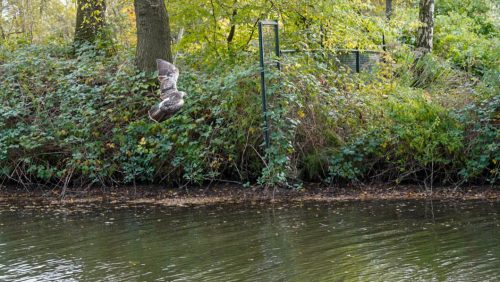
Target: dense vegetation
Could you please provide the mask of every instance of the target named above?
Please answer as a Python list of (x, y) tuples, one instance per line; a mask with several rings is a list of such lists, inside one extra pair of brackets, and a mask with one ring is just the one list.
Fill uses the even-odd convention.
[[(99, 38), (92, 43), (73, 44), (72, 22), (65, 17), (75, 17), (74, 8), (57, 1), (47, 1), (53, 8), (39, 11), (22, 3), (8, 0), (0, 10), (1, 39), (0, 44), (0, 181), (11, 183), (84, 186), (90, 184), (99, 185), (151, 183), (174, 185), (222, 180), (299, 187), (303, 181), (342, 183), (381, 181), (446, 185), (497, 183), (500, 177), (499, 125), (500, 81), (498, 3), (490, 0), (441, 0), (436, 3), (433, 52), (423, 54), (415, 49), (416, 31), (421, 25), (418, 20), (418, 1), (394, 1), (390, 21), (384, 15), (384, 1), (320, 1), (316, 6), (301, 0), (293, 1), (199, 0), (166, 2), (173, 38), (173, 55), (181, 72), (179, 88), (189, 94), (182, 112), (161, 124), (148, 120), (147, 111), (158, 99), (158, 85), (154, 74), (139, 71), (134, 60), (135, 24), (132, 2), (127, 1), (108, 1), (106, 23)], [(282, 57), (282, 72), (269, 68), (268, 91), (270, 96), (271, 148), (263, 147), (256, 22), (265, 18), (280, 19), (282, 48), (302, 50)], [(337, 49), (380, 50), (380, 60), (370, 69), (357, 74), (336, 61)], [(30, 30), (19, 28), (27, 22), (19, 19), (26, 13)]]

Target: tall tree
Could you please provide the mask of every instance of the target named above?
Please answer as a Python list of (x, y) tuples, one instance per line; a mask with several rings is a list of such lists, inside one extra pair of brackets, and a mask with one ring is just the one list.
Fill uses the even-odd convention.
[(3, 0), (0, 0), (0, 39), (5, 39), (6, 37), (5, 32), (3, 28)]
[(422, 25), (418, 30), (417, 37), (417, 48), (421, 49), (425, 52), (431, 52), (433, 47), (434, 20), (434, 0), (420, 0), (419, 9), (419, 18)]
[(139, 69), (146, 72), (152, 72), (156, 70), (156, 59), (163, 59), (172, 62), (171, 39), (171, 35), (169, 17), (163, 0), (135, 0), (134, 5), (136, 17), (137, 35), (136, 62)]
[[(386, 0), (385, 13), (386, 17), (386, 21), (390, 21), (392, 14), (393, 11), (392, 4), (393, 1), (391, 0)], [(386, 39), (385, 37), (385, 33), (383, 32), (382, 36), (383, 46), (382, 46), (384, 51), (388, 50), (387, 49), (386, 45), (387, 45)]]
[(105, 0), (77, 0), (77, 12), (76, 19), (75, 38), (75, 42), (93, 42), (96, 40), (103, 28), (105, 23), (105, 18), (106, 4)]
[[(236, 30), (236, 25), (234, 22), (237, 15), (238, 10), (235, 8), (233, 8), (230, 20), (231, 25), (229, 33), (227, 37), (227, 40), (228, 48), (231, 49), (231, 44), (234, 38), (234, 37)], [(233, 6), (237, 5), (237, 1), (235, 1)]]

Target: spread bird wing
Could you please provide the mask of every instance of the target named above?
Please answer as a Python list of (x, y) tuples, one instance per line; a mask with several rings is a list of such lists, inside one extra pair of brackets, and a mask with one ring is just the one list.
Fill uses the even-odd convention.
[(167, 61), (161, 59), (157, 59), (156, 62), (157, 62), (158, 76), (166, 76), (170, 71), (178, 69), (173, 64)]
[(158, 77), (160, 84), (160, 88), (162, 95), (166, 92), (173, 91), (177, 91), (177, 85), (176, 85), (179, 75), (179, 71), (176, 66), (164, 60), (158, 59), (157, 61)]

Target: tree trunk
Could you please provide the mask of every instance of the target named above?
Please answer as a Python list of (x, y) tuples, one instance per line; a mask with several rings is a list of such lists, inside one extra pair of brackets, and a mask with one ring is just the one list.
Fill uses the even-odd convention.
[(134, 5), (136, 17), (137, 35), (136, 62), (138, 68), (143, 71), (148, 72), (154, 72), (156, 69), (156, 59), (163, 59), (172, 63), (171, 36), (170, 27), (168, 14), (163, 0), (135, 0)]
[(393, 10), (392, 7), (392, 2), (394, 1), (390, 0), (386, 0), (386, 17), (389, 21), (392, 15)]
[(233, 40), (235, 34), (236, 28), (236, 24), (233, 23), (234, 19), (234, 18), (237, 14), (237, 10), (235, 9), (234, 8), (232, 15), (232, 17), (230, 21), (231, 22), (231, 26), (230, 31), (227, 38), (228, 48), (230, 48), (230, 46)]
[(88, 42), (92, 43), (96, 40), (103, 28), (105, 23), (105, 16), (106, 4), (105, 0), (77, 0), (77, 11), (76, 20), (75, 37), (74, 39), (76, 43)]
[[(389, 22), (391, 18), (393, 10), (392, 7), (392, 0), (386, 0), (386, 5), (385, 9), (386, 21)], [(388, 50), (387, 49), (387, 44), (385, 36), (385, 34), (383, 31), (382, 36), (382, 46), (384, 51)]]
[(0, 39), (4, 40), (6, 37), (4, 30), (2, 26), (3, 21), (2, 18), (1, 14), (2, 16), (3, 14), (3, 0), (0, 0), (0, 35)]
[(230, 25), (231, 25), (229, 34), (227, 38), (228, 50), (231, 51), (231, 44), (234, 38), (236, 30), (235, 17), (236, 17), (238, 13), (237, 6), (237, 0), (235, 0), (233, 4), (233, 8), (232, 13), (230, 17)]
[(431, 52), (433, 47), (434, 11), (434, 0), (420, 0), (419, 11), (419, 19), (424, 26), (419, 27), (417, 35), (417, 48), (421, 49), (424, 53)]

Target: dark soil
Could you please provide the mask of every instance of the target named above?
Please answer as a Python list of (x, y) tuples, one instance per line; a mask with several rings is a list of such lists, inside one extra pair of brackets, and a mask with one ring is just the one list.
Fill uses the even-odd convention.
[(475, 200), (479, 199), (496, 201), (500, 199), (500, 187), (496, 185), (492, 186), (473, 186), (464, 188), (444, 187), (433, 188), (432, 191), (420, 186), (399, 186), (381, 185), (337, 187), (329, 187), (313, 184), (305, 185), (303, 189), (297, 190), (280, 188), (268, 189), (256, 186), (246, 188), (241, 185), (220, 185), (201, 187), (170, 188), (158, 186), (118, 187), (82, 189), (69, 189), (62, 195), (60, 189), (49, 190), (45, 189), (28, 190), (15, 187), (0, 187), (0, 202), (60, 205), (65, 205), (89, 203), (126, 204), (153, 204), (171, 206), (205, 205), (223, 203), (266, 202), (280, 202), (313, 201), (329, 202), (342, 201), (400, 200), (422, 200), (426, 199), (445, 200)]

